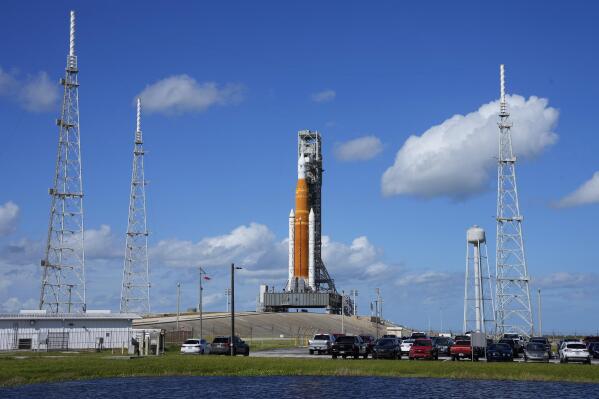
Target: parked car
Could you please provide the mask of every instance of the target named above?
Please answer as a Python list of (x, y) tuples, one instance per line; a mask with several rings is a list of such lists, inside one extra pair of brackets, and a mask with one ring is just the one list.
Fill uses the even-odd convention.
[(374, 337), (370, 335), (360, 335), (360, 339), (361, 337), (362, 339), (367, 346), (367, 350), (368, 354), (371, 354), (376, 343), (376, 341)]
[(584, 343), (582, 342), (568, 342), (563, 344), (559, 352), (560, 360), (561, 363), (566, 363), (572, 361), (577, 361), (589, 364), (591, 364), (591, 356)]
[(411, 338), (409, 338), (401, 341), (400, 347), (402, 356), (403, 355), (409, 355), (410, 349), (412, 346), (415, 340)]
[[(215, 337), (213, 341), (210, 346), (210, 350), (212, 354), (219, 354), (230, 355), (231, 353), (230, 336), (221, 336), (219, 337)], [(234, 349), (233, 355), (242, 354), (245, 356), (249, 356), (250, 351), (250, 347), (242, 340), (237, 336), (235, 336), (233, 341)]]
[(409, 337), (413, 339), (422, 338), (427, 338), (427, 334), (424, 332), (412, 332), (411, 337)]
[(437, 350), (438, 355), (449, 356), (450, 356), (450, 348), (453, 343), (453, 339), (446, 337), (434, 337), (432, 338), (433, 344)]
[(200, 339), (194, 338), (192, 339), (187, 339), (182, 345), (180, 349), (181, 354), (210, 354), (210, 344), (204, 339)]
[(395, 359), (401, 359), (401, 352), (400, 341), (396, 338), (380, 338), (377, 342), (373, 349), (372, 354), (373, 359), (380, 359), (384, 358)]
[(398, 337), (394, 334), (386, 334), (381, 337), (382, 338), (396, 338)]
[(548, 338), (544, 337), (531, 337), (529, 341), (529, 343), (538, 343), (544, 345), (546, 351), (549, 359), (553, 358), (552, 357), (552, 353), (551, 344)]
[(316, 334), (312, 339), (308, 341), (309, 352), (311, 355), (315, 353), (319, 354), (323, 353), (330, 354), (330, 350), (333, 342), (335, 341), (335, 337), (330, 334)]
[(471, 342), (470, 340), (458, 340), (451, 346), (450, 350), (450, 354), (452, 361), (463, 359), (469, 359), (478, 360), (478, 356), (473, 356)]
[(512, 339), (514, 342), (514, 349), (518, 352), (516, 353), (521, 353), (523, 352), (524, 340), (522, 336), (518, 334), (514, 333), (504, 333), (502, 339)]
[(438, 353), (437, 349), (433, 345), (432, 339), (426, 338), (417, 338), (414, 342), (410, 349), (409, 356), (409, 360), (419, 359), (423, 359), (438, 360)]
[(343, 336), (336, 339), (331, 348), (331, 353), (333, 360), (340, 356), (344, 359), (349, 356), (353, 356), (357, 360), (361, 355), (366, 359), (368, 356), (367, 348), (367, 344), (363, 342), (360, 336)]
[(538, 342), (529, 342), (524, 349), (524, 358), (525, 362), (532, 361), (538, 361), (549, 362), (549, 356), (546, 345)]
[(498, 341), (498, 343), (505, 344), (509, 345), (512, 349), (514, 358), (518, 358), (520, 350), (519, 349), (519, 344), (517, 340), (510, 338), (503, 338)]
[(509, 361), (513, 361), (513, 351), (512, 347), (507, 344), (501, 343), (494, 343), (487, 346), (486, 355), (487, 362)]
[(592, 358), (599, 359), (599, 342), (591, 342), (588, 347), (589, 352)]

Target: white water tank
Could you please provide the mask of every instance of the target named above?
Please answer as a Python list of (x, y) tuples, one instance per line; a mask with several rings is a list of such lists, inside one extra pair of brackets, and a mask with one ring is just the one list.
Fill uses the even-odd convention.
[(485, 233), (484, 229), (481, 228), (475, 225), (474, 226), (468, 229), (467, 232), (467, 239), (468, 243), (474, 244), (479, 243), (484, 243), (486, 240)]

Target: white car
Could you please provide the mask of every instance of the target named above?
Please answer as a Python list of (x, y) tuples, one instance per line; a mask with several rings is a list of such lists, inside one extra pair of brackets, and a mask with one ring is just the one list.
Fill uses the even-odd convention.
[(410, 350), (415, 340), (411, 338), (402, 340), (400, 347), (402, 355), (409, 355)]
[(572, 361), (576, 361), (591, 364), (591, 356), (586, 346), (583, 342), (565, 342), (561, 347), (559, 352), (560, 362), (565, 363)]
[(182, 345), (180, 350), (181, 354), (210, 354), (210, 346), (207, 340), (194, 338), (195, 339), (187, 339)]

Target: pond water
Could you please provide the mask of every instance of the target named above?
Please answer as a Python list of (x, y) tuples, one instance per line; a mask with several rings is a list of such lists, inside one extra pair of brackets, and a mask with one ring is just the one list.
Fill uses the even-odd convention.
[(0, 390), (0, 398), (172, 398), (200, 397), (213, 398), (248, 398), (252, 399), (273, 398), (282, 399), (304, 397), (311, 399), (320, 397), (373, 398), (405, 397), (410, 398), (534, 398), (599, 398), (599, 384), (505, 381), (460, 380), (417, 378), (348, 377), (318, 377), (298, 376), (296, 377), (143, 377), (117, 378), (30, 385)]

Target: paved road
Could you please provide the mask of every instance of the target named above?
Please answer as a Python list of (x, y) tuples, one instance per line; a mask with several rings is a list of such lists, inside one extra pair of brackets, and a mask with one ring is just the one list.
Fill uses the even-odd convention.
[[(251, 352), (250, 356), (256, 357), (283, 358), (308, 358), (324, 360), (331, 360), (331, 355), (309, 355), (307, 347), (295, 347), (297, 348), (276, 349), (257, 352)], [(450, 357), (440, 357), (438, 361), (451, 361)], [(550, 360), (550, 363), (559, 364), (559, 359), (554, 358)], [(524, 359), (521, 357), (513, 360), (516, 362), (524, 363)], [(599, 365), (599, 360), (596, 359), (592, 361), (592, 365)], [(408, 361), (407, 357), (403, 355), (402, 360)], [(485, 361), (483, 358), (481, 361)]]

